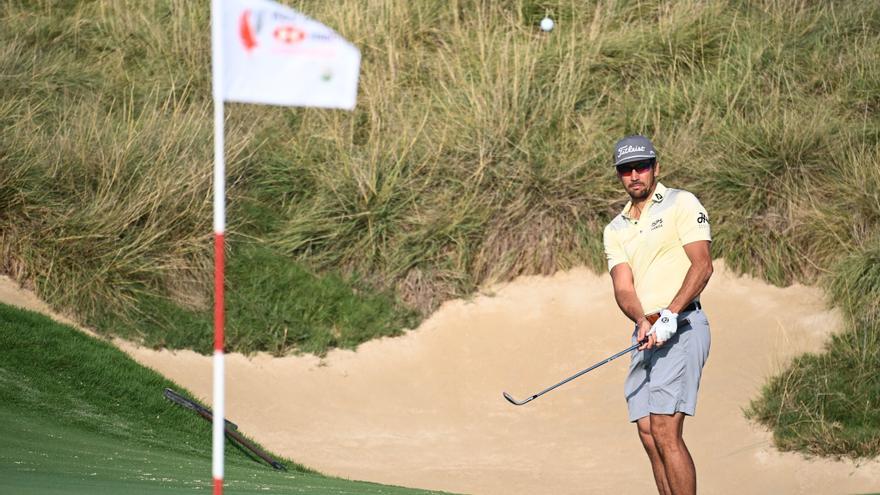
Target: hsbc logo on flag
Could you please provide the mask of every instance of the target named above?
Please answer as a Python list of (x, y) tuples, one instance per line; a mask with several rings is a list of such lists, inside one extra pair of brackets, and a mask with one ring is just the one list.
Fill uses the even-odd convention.
[(251, 52), (259, 46), (265, 45), (268, 40), (278, 47), (288, 47), (304, 41), (308, 35), (305, 30), (284, 19), (271, 19), (275, 25), (271, 30), (271, 40), (264, 39), (264, 35), (266, 20), (262, 12), (254, 13), (251, 9), (242, 11), (239, 21), (239, 38), (246, 51)]
[(292, 25), (287, 25), (285, 26), (279, 26), (274, 29), (273, 35), (274, 39), (281, 43), (291, 45), (304, 40), (307, 37), (305, 32)]
[(258, 48), (267, 47), (282, 51), (293, 48), (307, 40), (320, 43), (332, 41), (332, 37), (324, 33), (308, 32), (306, 28), (298, 23), (298, 19), (275, 12), (269, 12), (255, 11), (251, 9), (246, 9), (241, 12), (238, 22), (238, 32), (241, 43), (245, 50), (249, 53)]

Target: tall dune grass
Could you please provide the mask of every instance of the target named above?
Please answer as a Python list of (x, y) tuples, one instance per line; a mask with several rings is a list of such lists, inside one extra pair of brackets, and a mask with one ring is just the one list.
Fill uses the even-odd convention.
[[(831, 341), (824, 358), (798, 360), (784, 376), (838, 376), (840, 381), (776, 379), (753, 407), (754, 416), (777, 428), (779, 445), (825, 453), (876, 455), (879, 426), (875, 388), (878, 315), (863, 305), (880, 299), (880, 280), (871, 268), (880, 226), (878, 149), (880, 144), (880, 7), (871, 2), (599, 1), (353, 0), (326, 2), (307, 0), (292, 5), (333, 27), (363, 50), (358, 107), (353, 113), (229, 105), (230, 215), (234, 252), (273, 252), (281, 263), (298, 263), (319, 274), (338, 273), (376, 291), (389, 290), (425, 315), (443, 301), (522, 274), (546, 274), (580, 264), (602, 270), (601, 228), (624, 204), (609, 162), (614, 139), (635, 132), (651, 135), (659, 149), (665, 183), (694, 191), (709, 208), (715, 233), (714, 254), (736, 269), (778, 284), (821, 283), (850, 317), (847, 332)], [(0, 10), (0, 97), (0, 250), (3, 270), (33, 285), (51, 302), (112, 329), (112, 315), (147, 311), (138, 300), (157, 297), (196, 312), (210, 299), (209, 190), (211, 152), (207, 5), (190, 2), (7, 2)], [(290, 314), (297, 306), (276, 306), (267, 319), (243, 316), (241, 326), (257, 325), (231, 340), (243, 350), (315, 351), (397, 332), (405, 318), (376, 317), (388, 328), (362, 333), (328, 329), (289, 341)], [(143, 340), (159, 345), (202, 346), (184, 331), (145, 326)], [(249, 283), (259, 300), (283, 302), (287, 284)], [(827, 408), (816, 397), (847, 397), (846, 408)], [(544, 14), (558, 20), (552, 34), (536, 29)]]
[[(205, 293), (204, 275), (210, 268), (204, 250), (210, 235), (211, 119), (205, 108), (186, 108), (172, 97), (153, 100), (135, 110), (130, 100), (101, 107), (102, 101), (85, 96), (72, 100), (52, 116), (52, 125), (22, 118), (2, 131), (4, 147), (18, 153), (6, 155), (2, 166), (12, 182), (6, 189), (15, 198), (3, 213), (12, 231), (3, 230), (6, 243), (5, 270), (23, 280), (30, 280), (39, 294), (85, 318), (99, 311), (122, 311), (141, 292), (195, 297)], [(234, 133), (229, 155), (233, 173), (238, 168), (247, 133)], [(179, 290), (195, 283), (196, 291)]]

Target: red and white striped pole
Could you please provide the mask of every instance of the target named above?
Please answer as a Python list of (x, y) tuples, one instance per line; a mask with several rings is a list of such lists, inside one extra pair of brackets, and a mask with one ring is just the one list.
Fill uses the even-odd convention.
[(224, 338), (224, 244), (225, 220), (225, 166), (224, 143), (224, 105), (222, 85), (223, 65), (222, 48), (222, 0), (212, 0), (211, 9), (212, 35), (212, 73), (214, 116), (214, 167), (213, 200), (214, 252), (215, 261), (214, 284), (214, 325), (213, 394), (212, 474), (214, 495), (222, 495), (223, 489), (225, 432), (224, 428), (225, 409)]

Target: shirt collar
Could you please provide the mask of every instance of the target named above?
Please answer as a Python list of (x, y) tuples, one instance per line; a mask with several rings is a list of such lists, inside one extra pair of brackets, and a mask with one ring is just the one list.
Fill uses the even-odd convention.
[[(667, 194), (667, 187), (660, 182), (658, 182), (653, 193), (652, 198), (652, 202), (649, 204), (661, 203), (665, 198)], [(632, 201), (628, 201), (622, 212), (622, 214), (625, 218), (630, 219), (629, 213), (632, 207)], [(641, 212), (644, 216), (645, 211)], [(648, 208), (644, 209), (647, 211)]]

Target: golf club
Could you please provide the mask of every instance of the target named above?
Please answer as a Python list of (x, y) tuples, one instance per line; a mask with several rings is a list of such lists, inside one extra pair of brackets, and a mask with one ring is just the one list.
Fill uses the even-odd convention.
[[(237, 425), (225, 419), (225, 434), (230, 437), (259, 457), (271, 465), (274, 469), (286, 471), (286, 467), (279, 462), (273, 459), (267, 454), (245, 439), (237, 432)], [(167, 399), (177, 404), (192, 410), (199, 414), (201, 417), (210, 422), (214, 419), (211, 410), (185, 397), (169, 388), (165, 388), (163, 394)]]
[(594, 369), (599, 367), (619, 357), (636, 349), (649, 339), (646, 338), (641, 341), (611, 356), (606, 359), (591, 366), (569, 377), (564, 380), (533, 395), (524, 400), (520, 401), (514, 399), (511, 395), (506, 392), (503, 392), (503, 397), (512, 404), (518, 406), (523, 405), (557, 388), (558, 387), (583, 375)]

